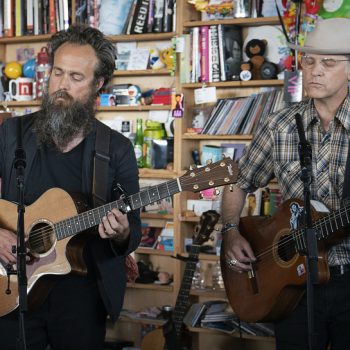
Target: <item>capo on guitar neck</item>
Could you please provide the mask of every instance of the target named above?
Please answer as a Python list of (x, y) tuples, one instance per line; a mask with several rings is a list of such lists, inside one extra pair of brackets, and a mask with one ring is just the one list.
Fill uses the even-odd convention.
[(176, 254), (176, 256), (172, 255), (171, 257), (185, 262), (192, 262), (196, 263), (198, 262), (198, 258), (186, 257), (183, 256), (179, 254)]
[(125, 212), (122, 208), (119, 208), (119, 209), (122, 213), (123, 211), (123, 214), (132, 210), (131, 204), (129, 200), (128, 195), (126, 191), (121, 185), (120, 183), (117, 183), (115, 188), (112, 190), (115, 191), (119, 194), (119, 199), (120, 199), (124, 202), (126, 210)]

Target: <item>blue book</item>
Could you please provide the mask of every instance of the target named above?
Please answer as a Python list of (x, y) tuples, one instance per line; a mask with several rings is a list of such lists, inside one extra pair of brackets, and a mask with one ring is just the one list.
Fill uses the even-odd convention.
[(123, 33), (124, 26), (129, 14), (130, 9), (133, 2), (133, 0), (101, 0), (100, 11), (100, 22), (99, 29), (106, 35), (119, 35)]

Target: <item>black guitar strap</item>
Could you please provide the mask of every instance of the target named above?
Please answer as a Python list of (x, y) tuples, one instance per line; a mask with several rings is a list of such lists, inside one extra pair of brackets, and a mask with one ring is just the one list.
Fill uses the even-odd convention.
[(343, 188), (343, 192), (342, 196), (343, 200), (350, 197), (350, 141), (349, 143), (348, 154), (345, 171), (344, 178)]
[[(108, 173), (110, 161), (110, 151), (109, 153), (111, 131), (109, 127), (102, 123), (97, 123), (95, 146), (95, 152), (93, 168), (93, 175), (92, 198), (94, 207), (102, 206), (107, 203), (108, 195)], [(134, 259), (130, 254), (125, 259), (126, 277), (128, 282), (135, 282), (136, 278), (139, 276), (138, 267)]]
[(107, 186), (108, 172), (110, 160), (109, 150), (110, 140), (110, 128), (102, 123), (96, 123), (97, 127), (96, 134), (95, 148), (95, 152), (93, 168), (93, 179), (92, 196), (94, 208), (100, 206), (106, 203), (108, 197)]

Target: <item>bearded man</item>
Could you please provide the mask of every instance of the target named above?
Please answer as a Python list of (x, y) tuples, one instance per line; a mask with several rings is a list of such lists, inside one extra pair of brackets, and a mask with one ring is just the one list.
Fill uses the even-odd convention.
[[(98, 92), (107, 85), (113, 74), (115, 63), (114, 46), (97, 29), (81, 26), (72, 26), (67, 30), (56, 33), (49, 42), (52, 69), (47, 92), (44, 96), (41, 110), (22, 117), (23, 131), (23, 147), (27, 154), (24, 182), (24, 205), (30, 205), (44, 197), (47, 191), (54, 188), (62, 189), (70, 193), (80, 192), (84, 195), (89, 205), (93, 206), (93, 164), (95, 153), (96, 132), (100, 122), (95, 119), (95, 102)], [(86, 242), (81, 250), (77, 250), (73, 260), (82, 258), (87, 268), (87, 274), (73, 273), (43, 276), (37, 282), (46, 293), (41, 298), (41, 302), (25, 314), (24, 320), (27, 350), (45, 350), (49, 346), (54, 350), (85, 349), (97, 350), (103, 348), (108, 313), (113, 321), (118, 317), (123, 301), (126, 285), (125, 258), (137, 247), (141, 237), (139, 212), (132, 212), (125, 214), (116, 208), (111, 208), (96, 226), (96, 234), (86, 235)], [(131, 141), (118, 132), (110, 130), (108, 179), (105, 178), (109, 202), (116, 199), (115, 188), (119, 183), (130, 195), (139, 191), (137, 166)], [(12, 202), (17, 200), (17, 186), (16, 173), (13, 168), (13, 160), (17, 143), (17, 118), (12, 118), (0, 125), (0, 176), (2, 180), (1, 198)], [(17, 235), (4, 224), (0, 217), (0, 272), (16, 264)], [(1, 348), (5, 350), (16, 349), (16, 340), (18, 336), (18, 308), (0, 317)], [(35, 257), (36, 261), (45, 260), (45, 254)], [(27, 256), (33, 260), (30, 248)], [(46, 211), (50, 213), (49, 202)]]

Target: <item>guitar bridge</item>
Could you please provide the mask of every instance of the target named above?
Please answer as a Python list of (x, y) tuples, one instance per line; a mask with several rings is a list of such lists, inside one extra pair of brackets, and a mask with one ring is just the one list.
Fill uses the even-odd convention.
[(253, 263), (250, 263), (250, 266), (251, 270), (246, 273), (248, 273), (248, 277), (251, 285), (253, 294), (257, 294), (258, 293), (258, 289), (256, 277), (255, 268)]

